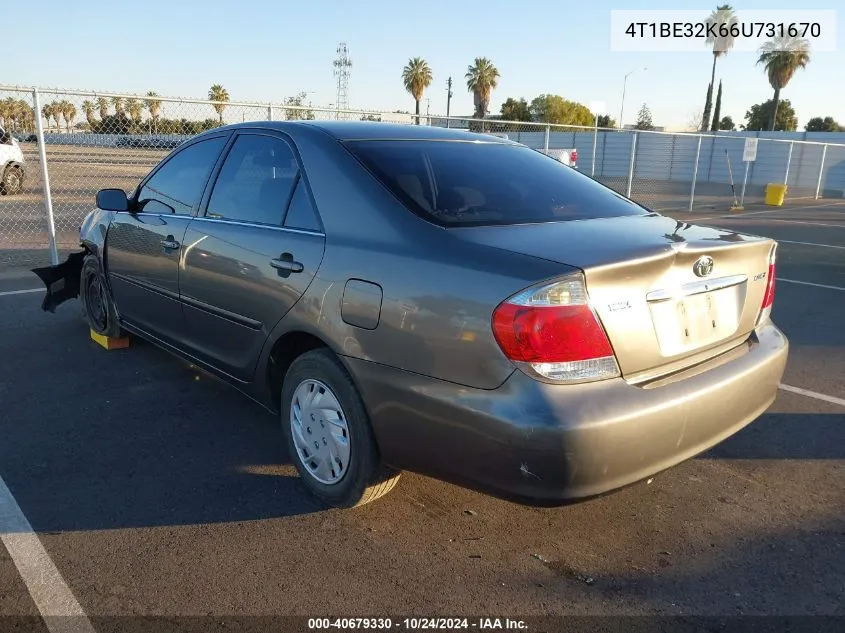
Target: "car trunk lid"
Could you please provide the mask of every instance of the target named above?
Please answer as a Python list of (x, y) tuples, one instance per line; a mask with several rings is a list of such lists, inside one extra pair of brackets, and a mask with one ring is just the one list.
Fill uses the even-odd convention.
[(609, 338), (624, 378), (636, 383), (677, 371), (721, 353), (746, 339), (757, 323), (766, 289), (769, 258), (774, 242), (770, 239), (686, 223), (656, 214), (537, 224), (456, 228), (449, 231), (463, 239), (567, 264), (583, 270), (591, 303)]

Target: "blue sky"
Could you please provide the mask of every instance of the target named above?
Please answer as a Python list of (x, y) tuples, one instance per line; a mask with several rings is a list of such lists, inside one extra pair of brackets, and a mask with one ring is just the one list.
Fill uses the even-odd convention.
[[(223, 83), (233, 100), (271, 100), (276, 102), (305, 90), (316, 106), (336, 101), (332, 62), (338, 42), (347, 42), (353, 63), (350, 85), (351, 107), (413, 111), (413, 100), (401, 87), (400, 72), (410, 56), (421, 56), (430, 63), (435, 79), (427, 94), (432, 114), (446, 112), (446, 77), (453, 77), (452, 114), (472, 113), (472, 97), (465, 88), (465, 69), (477, 55), (491, 58), (502, 74), (492, 98), (491, 112), (498, 112), (500, 103), (509, 96), (532, 98), (543, 92), (586, 103), (604, 101), (614, 119), (619, 115), (624, 74), (633, 69), (648, 66), (630, 77), (625, 102), (625, 122), (632, 123), (639, 105), (647, 101), (656, 125), (682, 129), (702, 107), (713, 57), (707, 48), (698, 53), (623, 53), (610, 51), (610, 10), (615, 9), (676, 9), (679, 3), (655, 1), (647, 2), (505, 2), (501, 0), (428, 0), (424, 2), (311, 0), (213, 2), (148, 0), (119, 9), (116, 2), (99, 0), (76, 3), (52, 1), (40, 4), (37, 24), (13, 19), (3, 35), (7, 48), (21, 53), (3, 65), (0, 83), (137, 93), (153, 90), (168, 96), (203, 97), (212, 83)], [(809, 117), (830, 115), (845, 125), (845, 37), (845, 9), (837, 15), (837, 52), (816, 52), (808, 69), (797, 74), (781, 95), (795, 106), (801, 129)], [(719, 60), (716, 76), (724, 82), (723, 112), (739, 122), (750, 105), (772, 97), (771, 89), (752, 52), (732, 52)], [(733, 5), (740, 9), (794, 9), (795, 2), (747, 0)], [(837, 0), (816, 0), (808, 9), (839, 9)], [(684, 5), (687, 9), (711, 10), (717, 2)]]

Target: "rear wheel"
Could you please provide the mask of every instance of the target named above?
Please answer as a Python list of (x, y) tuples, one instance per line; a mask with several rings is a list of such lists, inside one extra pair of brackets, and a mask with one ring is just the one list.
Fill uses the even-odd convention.
[(19, 193), (23, 189), (24, 174), (22, 169), (17, 165), (8, 165), (4, 171), (0, 185), (3, 193), (11, 195)]
[(312, 494), (331, 506), (346, 508), (363, 505), (384, 495), (395, 486), (401, 473), (388, 468), (382, 464), (364, 404), (345, 368), (329, 350), (319, 349), (304, 353), (292, 363), (283, 382), (281, 405), (282, 424), (291, 458), (304, 484)]
[(121, 338), (124, 334), (119, 325), (116, 310), (106, 286), (100, 262), (96, 255), (90, 254), (84, 260), (81, 271), (80, 290), (80, 299), (82, 306), (83, 316), (91, 329), (98, 334), (109, 337), (116, 338)]

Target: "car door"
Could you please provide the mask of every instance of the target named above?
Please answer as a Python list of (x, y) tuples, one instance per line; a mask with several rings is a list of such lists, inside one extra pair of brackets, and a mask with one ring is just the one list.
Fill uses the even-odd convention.
[(177, 343), (184, 334), (184, 317), (179, 299), (179, 261), (184, 249), (183, 240), (188, 224), (197, 208), (209, 177), (226, 143), (228, 133), (196, 141), (175, 152), (141, 183), (129, 203), (129, 211), (116, 213), (108, 231), (105, 255), (107, 272), (111, 290), (122, 319), (171, 343)]
[(189, 224), (184, 239), (184, 252), (180, 274), (180, 291), (186, 323), (186, 341), (200, 358), (240, 380), (250, 380), (263, 346), (270, 332), (303, 294), (313, 279), (323, 257), (325, 238), (306, 177), (291, 141), (279, 132), (245, 130), (235, 135), (203, 201), (202, 213)]

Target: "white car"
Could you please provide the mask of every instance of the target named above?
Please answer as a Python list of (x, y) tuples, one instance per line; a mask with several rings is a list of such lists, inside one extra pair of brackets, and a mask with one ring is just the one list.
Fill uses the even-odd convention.
[(564, 164), (576, 169), (577, 169), (577, 150), (573, 148), (571, 149), (562, 149), (536, 150), (551, 157), (555, 158)]
[(22, 190), (25, 176), (25, 161), (18, 141), (0, 126), (0, 194), (16, 194)]

